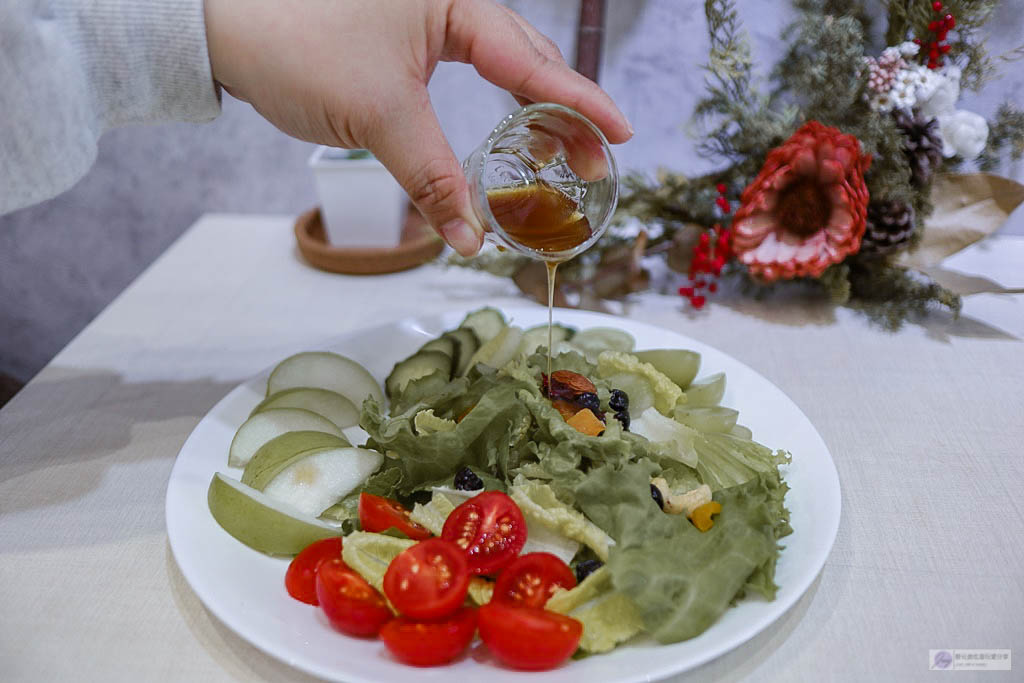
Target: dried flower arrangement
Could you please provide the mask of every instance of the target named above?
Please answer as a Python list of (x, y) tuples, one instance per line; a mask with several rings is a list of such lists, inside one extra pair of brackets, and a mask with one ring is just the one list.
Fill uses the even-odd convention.
[[(796, 282), (815, 284), (836, 303), (858, 308), (891, 329), (936, 305), (959, 312), (960, 296), (933, 279), (938, 261), (995, 229), (1024, 197), (1024, 186), (988, 173), (956, 173), (967, 162), (986, 172), (1024, 156), (1024, 110), (1011, 102), (1003, 103), (992, 120), (957, 107), (961, 88), (980, 89), (1000, 64), (1022, 56), (989, 57), (979, 30), (995, 10), (998, 0), (887, 0), (884, 33), (887, 46), (872, 54), (873, 16), (866, 3), (837, 0), (793, 0), (798, 19), (782, 33), (787, 50), (764, 83), (755, 77), (755, 62), (733, 0), (704, 1), (710, 41), (705, 93), (693, 113), (705, 129), (697, 151), (718, 168), (698, 178), (661, 170), (655, 179), (634, 175), (625, 178), (618, 219), (633, 229), (612, 229), (589, 253), (562, 267), (557, 303), (587, 307), (646, 288), (650, 281), (644, 265), (655, 256), (689, 279), (677, 289), (692, 308), (703, 308), (718, 288), (717, 278), (740, 278), (754, 293)], [(512, 277), (526, 294), (544, 300), (543, 267), (508, 254), (495, 253), (464, 265)], [(957, 230), (957, 222), (941, 219), (982, 203), (990, 209), (972, 214), (969, 230)], [(942, 223), (943, 239), (930, 241), (925, 233)]]

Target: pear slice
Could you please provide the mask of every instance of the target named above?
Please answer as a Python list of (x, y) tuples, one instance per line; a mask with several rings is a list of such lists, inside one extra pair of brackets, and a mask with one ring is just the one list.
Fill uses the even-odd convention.
[(736, 425), (738, 414), (736, 410), (720, 406), (708, 407), (690, 407), (687, 403), (676, 406), (673, 415), (675, 420), (702, 432), (721, 433), (731, 433), (732, 428)]
[(262, 492), (275, 499), (290, 504), (304, 514), (318, 516), (337, 503), (363, 483), (383, 463), (383, 455), (375, 451), (350, 447), (346, 448), (330, 448), (311, 452), (290, 463), (266, 485)]
[(687, 408), (704, 407), (713, 407), (719, 405), (724, 395), (726, 384), (726, 375), (720, 372), (702, 378), (691, 383), (685, 391), (686, 400), (685, 404)]
[(252, 415), (266, 411), (281, 408), (295, 408), (307, 410), (323, 416), (342, 429), (357, 425), (360, 417), (360, 410), (352, 401), (336, 392), (324, 389), (304, 387), (283, 390), (267, 397), (252, 411)]
[(660, 372), (668, 377), (681, 388), (686, 389), (693, 381), (699, 369), (701, 360), (700, 354), (690, 350), (674, 349), (652, 349), (651, 350), (632, 352), (639, 360), (651, 364)]
[(349, 399), (358, 409), (367, 397), (372, 397), (379, 403), (384, 404), (384, 397), (380, 386), (370, 373), (358, 363), (346, 357), (331, 352), (304, 352), (292, 356), (279, 363), (268, 378), (267, 397), (287, 389), (303, 387), (320, 388), (336, 392)]
[(292, 431), (273, 438), (257, 450), (245, 467), (241, 480), (245, 484), (262, 491), (270, 481), (291, 464), (315, 452), (327, 449), (337, 449), (350, 447), (350, 443), (343, 437), (323, 432), (313, 431)]
[(288, 505), (275, 500), (260, 492), (220, 473), (216, 473), (212, 478), (208, 491), (208, 503), (211, 513), (220, 526), (232, 536), (249, 547), (266, 554), (291, 556), (296, 554), (315, 541), (341, 535), (341, 529), (299, 512)]
[(270, 440), (285, 433), (295, 431), (316, 431), (328, 433), (344, 438), (340, 428), (325, 417), (314, 412), (296, 408), (278, 408), (266, 410), (252, 416), (240, 427), (232, 441), (229, 451), (228, 465), (232, 467), (244, 468), (256, 451)]

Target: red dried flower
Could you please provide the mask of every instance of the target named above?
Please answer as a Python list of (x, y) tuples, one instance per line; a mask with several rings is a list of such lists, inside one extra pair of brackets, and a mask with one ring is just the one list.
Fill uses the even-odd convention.
[(848, 255), (858, 251), (865, 228), (866, 211), (869, 197), (863, 175), (869, 166), (871, 157), (861, 153), (859, 141), (855, 137), (810, 120), (783, 144), (769, 153), (759, 174), (744, 191), (733, 222), (732, 248), (738, 259), (747, 266), (752, 275), (766, 281), (806, 276), (819, 277), (829, 265), (840, 262)]

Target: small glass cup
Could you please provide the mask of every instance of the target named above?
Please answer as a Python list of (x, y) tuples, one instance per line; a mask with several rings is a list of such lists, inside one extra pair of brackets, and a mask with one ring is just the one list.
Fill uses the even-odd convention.
[[(483, 143), (463, 163), (475, 212), (486, 231), (485, 238), (497, 245), (542, 261), (557, 262), (565, 261), (588, 249), (606, 231), (617, 205), (619, 184), (618, 171), (607, 140), (600, 130), (584, 116), (564, 106), (548, 103), (526, 105), (502, 120)], [(516, 239), (495, 217), (488, 196), (493, 191), (528, 190), (535, 185), (559, 192), (576, 211), (573, 216), (583, 215), (589, 224), (590, 235), (575, 245), (562, 249), (529, 246)]]

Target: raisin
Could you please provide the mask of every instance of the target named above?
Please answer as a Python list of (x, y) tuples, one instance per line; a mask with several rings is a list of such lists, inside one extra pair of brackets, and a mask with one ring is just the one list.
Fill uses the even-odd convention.
[(628, 432), (630, 424), (630, 417), (628, 412), (624, 410), (616, 412), (614, 416), (621, 424), (624, 430)]
[(582, 409), (589, 409), (596, 415), (601, 414), (600, 401), (596, 393), (592, 392), (585, 392), (580, 394), (576, 397), (575, 402)]
[(660, 509), (664, 509), (664, 500), (661, 492), (659, 488), (652, 483), (650, 486), (651, 497), (656, 503)]
[(600, 560), (591, 559), (578, 562), (575, 568), (575, 572), (577, 583), (581, 583), (584, 579), (598, 569), (604, 565)]
[(623, 412), (629, 409), (629, 400), (628, 396), (624, 391), (617, 389), (612, 389), (609, 401), (609, 407), (615, 412)]
[(458, 490), (471, 491), (475, 491), (484, 488), (483, 480), (468, 467), (464, 467), (456, 473), (454, 480), (454, 488)]

